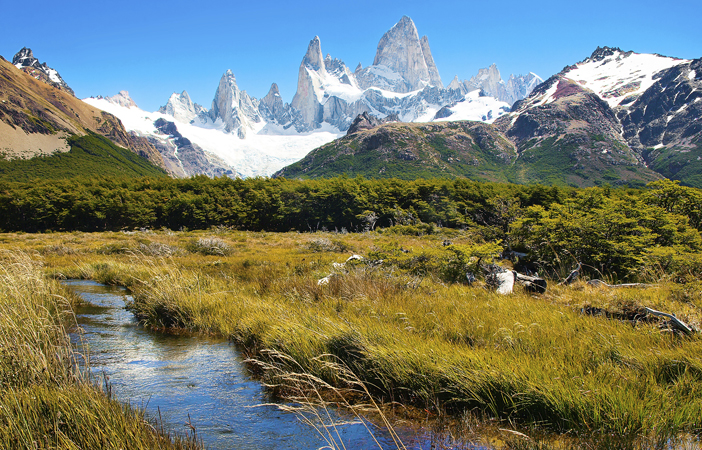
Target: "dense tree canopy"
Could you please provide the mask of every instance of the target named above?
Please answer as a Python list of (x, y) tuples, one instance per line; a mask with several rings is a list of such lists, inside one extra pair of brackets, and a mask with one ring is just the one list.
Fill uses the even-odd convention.
[(440, 228), (474, 229), (484, 242), (501, 242), (504, 247), (523, 250), (529, 254), (525, 261), (558, 271), (579, 261), (593, 270), (623, 278), (631, 277), (655, 263), (664, 269), (681, 265), (683, 260), (702, 250), (699, 230), (702, 225), (702, 192), (667, 180), (651, 183), (647, 189), (614, 189), (607, 187), (582, 189), (473, 182), (465, 179), (373, 180), (343, 177), (315, 180), (209, 178), (198, 176), (187, 179), (149, 178), (83, 178), (25, 183), (0, 182), (0, 230), (34, 232), (57, 230), (101, 231), (142, 228), (205, 229), (216, 226), (255, 231), (312, 231), (323, 230), (354, 231), (401, 226), (405, 232), (421, 234)]

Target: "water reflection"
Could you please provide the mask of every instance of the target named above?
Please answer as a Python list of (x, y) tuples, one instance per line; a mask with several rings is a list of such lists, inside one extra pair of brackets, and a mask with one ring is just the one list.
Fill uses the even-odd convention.
[[(121, 400), (146, 409), (148, 413), (157, 416), (159, 410), (166, 427), (172, 431), (185, 432), (189, 417), (208, 449), (319, 449), (327, 444), (311, 427), (300, 422), (294, 414), (280, 411), (276, 406), (258, 406), (269, 401), (260, 384), (249, 377), (237, 349), (224, 340), (201, 336), (177, 336), (149, 331), (137, 325), (131, 314), (124, 309), (124, 301), (129, 295), (124, 288), (107, 286), (88, 281), (67, 281), (66, 283), (91, 304), (77, 309), (77, 320), (83, 330), (82, 339), (89, 345), (91, 370), (96, 376), (108, 379), (114, 395)], [(373, 439), (361, 424), (343, 426), (339, 430), (346, 448), (363, 449), (378, 448)], [(432, 448), (430, 439), (417, 437), (415, 431), (400, 430), (406, 448)], [(378, 438), (384, 448), (395, 448), (390, 437), (380, 432)], [(82, 338), (78, 335), (73, 335), (76, 342)]]

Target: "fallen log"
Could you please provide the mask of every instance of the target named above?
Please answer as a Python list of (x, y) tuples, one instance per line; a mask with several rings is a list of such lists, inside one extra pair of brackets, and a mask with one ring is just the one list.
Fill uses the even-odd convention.
[(597, 279), (587, 281), (588, 286), (599, 287), (620, 288), (641, 287), (654, 287), (657, 286), (653, 284), (637, 283), (633, 283), (615, 284), (611, 285), (601, 280)]
[(695, 330), (677, 318), (675, 315), (666, 313), (659, 311), (646, 307), (645, 309), (647, 313), (654, 315), (668, 318), (673, 328), (678, 330), (686, 334), (694, 334)]
[(547, 284), (546, 280), (542, 278), (529, 276), (514, 272), (516, 275), (516, 281), (525, 286), (526, 289), (531, 292), (545, 293), (547, 289)]

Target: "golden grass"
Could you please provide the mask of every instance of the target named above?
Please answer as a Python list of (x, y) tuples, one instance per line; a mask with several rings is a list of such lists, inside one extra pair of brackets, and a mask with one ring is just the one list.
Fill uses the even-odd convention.
[[(333, 270), (331, 262), (343, 262), (352, 252), (366, 254), (384, 246), (395, 245), (414, 255), (441, 255), (441, 236), (418, 238), (367, 233), (356, 234), (219, 232), (179, 233), (5, 235), (4, 243), (38, 251), (61, 244), (73, 251), (44, 252), (47, 273), (56, 276), (88, 278), (130, 286), (134, 294), (133, 312), (149, 327), (179, 327), (226, 336), (242, 345), (247, 354), (264, 362), (271, 353), (288, 355), (294, 366), (277, 365), (280, 370), (306, 374), (337, 388), (345, 382), (318, 357), (329, 354), (357, 375), (374, 399), (421, 406), (437, 414), (459, 415), (467, 411), (478, 411), (501, 420), (583, 435), (601, 434), (659, 443), (679, 435), (702, 432), (702, 341), (699, 336), (683, 337), (660, 328), (661, 321), (636, 315), (645, 306), (672, 313), (697, 328), (702, 328), (702, 287), (697, 284), (682, 285), (664, 282), (649, 289), (597, 289), (580, 282), (570, 287), (551, 285), (546, 295), (534, 295), (518, 290), (511, 296), (500, 296), (481, 287), (441, 283), (436, 276), (401, 270), (396, 267), (358, 265)], [(138, 244), (157, 243), (183, 249), (195, 240), (215, 236), (229, 247), (229, 255), (209, 255), (186, 252), (165, 259), (138, 253)], [(99, 253), (99, 248), (119, 244), (126, 250), (109, 254)], [(339, 274), (321, 287), (316, 281), (335, 270)], [(452, 235), (455, 243), (471, 244), (469, 235)]]
[(111, 399), (87, 379), (87, 371), (80, 370), (79, 363), (82, 358), (72, 347), (66, 327), (72, 323), (72, 303), (76, 300), (56, 281), (45, 278), (40, 262), (26, 253), (2, 251), (0, 255), (0, 448), (25, 449), (49, 448), (60, 449), (81, 449), (94, 448), (117, 449), (197, 449), (195, 442), (178, 438), (173, 441), (168, 437), (157, 433), (140, 412)]

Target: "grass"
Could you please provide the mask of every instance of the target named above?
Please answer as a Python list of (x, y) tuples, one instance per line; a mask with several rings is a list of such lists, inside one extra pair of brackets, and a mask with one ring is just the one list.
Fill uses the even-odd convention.
[(194, 439), (171, 438), (157, 432), (141, 412), (111, 399), (102, 390), (91, 383), (86, 370), (79, 367), (83, 356), (72, 348), (67, 329), (72, 321), (72, 306), (76, 301), (57, 281), (45, 278), (40, 262), (26, 253), (2, 251), (0, 255), (0, 448), (25, 449), (49, 448), (54, 449), (102, 448), (107, 449), (198, 449)]
[[(546, 295), (536, 295), (518, 290), (511, 296), (500, 296), (477, 285), (452, 284), (441, 280), (440, 263), (450, 252), (442, 247), (442, 232), (422, 237), (373, 232), (360, 234), (314, 233), (256, 233), (219, 230), (216, 240), (230, 250), (225, 254), (205, 254), (187, 248), (199, 239), (213, 239), (211, 232), (172, 233), (162, 232), (85, 234), (5, 235), (0, 238), (0, 246), (42, 252), (48, 276), (82, 278), (129, 286), (135, 299), (130, 308), (146, 325), (158, 328), (177, 327), (225, 336), (240, 344), (246, 355), (269, 365), (277, 353), (290, 359), (275, 358), (278, 373), (304, 374), (334, 389), (348, 388), (348, 379), (331, 369), (324, 354), (356, 375), (374, 401), (419, 407), (436, 416), (455, 417), (472, 412), (522, 430), (532, 428), (574, 436), (609, 436), (623, 448), (655, 448), (662, 443), (702, 432), (702, 340), (699, 336), (685, 337), (669, 332), (659, 319), (638, 320), (635, 313), (645, 306), (672, 313), (699, 330), (702, 326), (702, 283), (675, 284), (663, 281), (648, 289), (607, 289), (590, 287), (582, 281), (566, 287), (551, 282)], [(387, 247), (401, 248), (408, 261), (419, 261), (406, 267), (357, 263), (335, 268), (332, 263), (343, 263), (351, 252), (367, 255)], [(139, 253), (139, 244), (147, 241), (176, 250), (170, 258)], [(453, 245), (471, 246), (471, 235), (452, 233)], [(263, 372), (263, 381), (285, 388), (284, 378)], [(99, 252), (109, 245), (129, 250), (108, 254)], [(511, 448), (550, 448), (538, 443), (527, 447), (515, 440)], [(318, 279), (336, 272), (327, 285), (318, 285)], [(608, 448), (606, 444), (593, 444), (592, 448)]]

